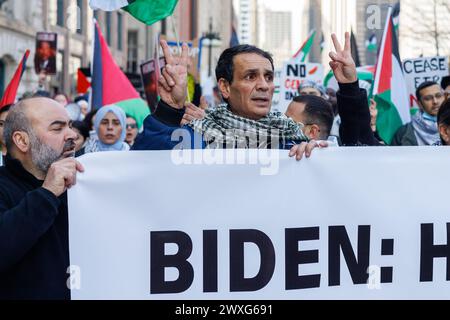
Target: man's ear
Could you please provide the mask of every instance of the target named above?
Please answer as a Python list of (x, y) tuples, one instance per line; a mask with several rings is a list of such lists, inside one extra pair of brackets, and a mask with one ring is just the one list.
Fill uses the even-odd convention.
[(218, 82), (218, 87), (224, 99), (228, 99), (230, 96), (230, 85), (228, 81), (223, 78), (220, 78)]
[(23, 153), (27, 153), (30, 149), (31, 148), (29, 136), (26, 132), (22, 131), (17, 131), (13, 133), (12, 138), (13, 142), (17, 149), (21, 151)]
[(314, 124), (310, 126), (310, 130), (309, 135), (310, 139), (319, 140), (320, 134), (320, 127), (316, 124)]

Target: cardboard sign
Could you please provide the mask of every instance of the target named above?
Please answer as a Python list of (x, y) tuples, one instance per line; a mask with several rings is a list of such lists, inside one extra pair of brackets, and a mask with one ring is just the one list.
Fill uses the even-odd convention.
[(424, 57), (416, 59), (410, 59), (403, 61), (403, 68), (410, 98), (410, 108), (415, 110), (419, 108), (416, 96), (416, 90), (423, 82), (430, 81), (437, 82), (439, 85), (443, 77), (449, 75), (448, 57), (435, 56), (437, 57)]
[(319, 84), (323, 84), (324, 74), (324, 68), (321, 64), (313, 63), (299, 63), (293, 60), (285, 62), (282, 70), (280, 88), (280, 97), (277, 109), (282, 112), (286, 111), (289, 104), (295, 96), (299, 95), (298, 90), (299, 86), (306, 80), (314, 81)]
[(152, 113), (156, 110), (156, 107), (159, 100), (158, 86), (158, 82), (162, 69), (165, 65), (165, 58), (160, 58), (158, 63), (156, 59), (152, 59), (144, 63), (140, 66), (142, 79), (144, 90), (146, 97), (147, 102), (150, 108)]

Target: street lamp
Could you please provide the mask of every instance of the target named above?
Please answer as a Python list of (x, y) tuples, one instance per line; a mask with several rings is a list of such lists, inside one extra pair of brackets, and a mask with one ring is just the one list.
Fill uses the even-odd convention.
[(210, 17), (209, 24), (209, 28), (208, 32), (203, 34), (203, 38), (209, 40), (209, 44), (208, 63), (208, 77), (211, 77), (212, 71), (211, 73), (212, 59), (212, 44), (213, 40), (221, 40), (219, 33), (215, 32), (213, 32), (213, 21), (212, 17)]

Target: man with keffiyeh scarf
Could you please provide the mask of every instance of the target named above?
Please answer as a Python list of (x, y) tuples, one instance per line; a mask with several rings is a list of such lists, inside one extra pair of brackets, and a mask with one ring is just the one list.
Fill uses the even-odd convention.
[(147, 118), (144, 123), (144, 131), (136, 140), (133, 150), (170, 150), (181, 144), (183, 148), (199, 148), (200, 146), (196, 141), (201, 141), (202, 148), (247, 148), (290, 149), (290, 156), (300, 160), (305, 154), (308, 158), (315, 147), (327, 147), (327, 142), (310, 141), (302, 132), (301, 125), (279, 112), (270, 112), (274, 87), (274, 69), (272, 57), (266, 52), (253, 46), (241, 45), (225, 50), (220, 57), (216, 70), (216, 76), (219, 88), (226, 103), (213, 110), (207, 111), (205, 118), (201, 120), (192, 119), (188, 124), (181, 128), (185, 133), (181, 135), (178, 131), (185, 112), (184, 103), (186, 99), (187, 57), (187, 47), (183, 46), (181, 58), (172, 57), (165, 41), (161, 42), (167, 63), (159, 82), (159, 87), (161, 98), (155, 113)]

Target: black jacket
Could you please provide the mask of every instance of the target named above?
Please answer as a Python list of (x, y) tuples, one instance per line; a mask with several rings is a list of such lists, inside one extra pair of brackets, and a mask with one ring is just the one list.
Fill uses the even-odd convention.
[(5, 166), (0, 168), (0, 300), (7, 299), (70, 299), (70, 292), (66, 284), (68, 276), (66, 272), (69, 265), (68, 224), (67, 193), (58, 198), (46, 189), (42, 188), (43, 181), (37, 179), (23, 168), (20, 162), (7, 156)]
[(418, 142), (416, 137), (414, 128), (411, 122), (409, 123), (404, 125), (399, 128), (395, 134), (391, 143), (392, 146), (418, 146)]
[(347, 84), (339, 84), (340, 89), (337, 93), (338, 112), (341, 118), (340, 133), (340, 138), (344, 146), (378, 146), (383, 145), (376, 138), (371, 128), (370, 123), (371, 119), (366, 90), (359, 88), (358, 82)]

